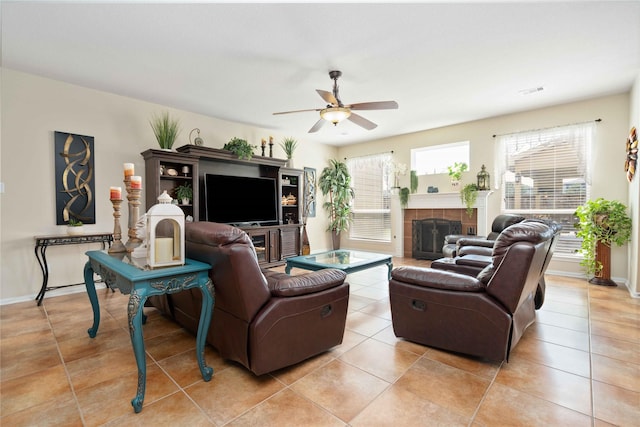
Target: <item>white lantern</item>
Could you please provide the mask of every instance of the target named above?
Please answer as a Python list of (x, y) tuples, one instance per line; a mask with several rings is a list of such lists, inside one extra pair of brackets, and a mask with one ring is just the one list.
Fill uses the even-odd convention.
[(158, 198), (159, 203), (151, 207), (146, 214), (147, 263), (150, 268), (166, 267), (180, 265), (184, 265), (185, 261), (185, 219), (184, 212), (177, 206), (171, 203), (172, 199), (165, 190)]

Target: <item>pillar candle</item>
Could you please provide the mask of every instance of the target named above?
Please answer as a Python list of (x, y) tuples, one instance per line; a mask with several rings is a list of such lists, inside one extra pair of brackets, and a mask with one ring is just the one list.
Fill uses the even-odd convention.
[(110, 199), (113, 200), (120, 200), (122, 199), (121, 194), (121, 187), (116, 187), (112, 186), (111, 188), (110, 186)]
[(134, 164), (132, 163), (124, 163), (124, 176), (126, 180), (126, 178), (134, 175)]
[(156, 238), (154, 243), (155, 255), (155, 263), (164, 263), (172, 261), (173, 257), (173, 238)]
[(141, 181), (141, 176), (131, 176), (130, 180), (131, 188), (132, 189), (140, 189), (142, 188)]

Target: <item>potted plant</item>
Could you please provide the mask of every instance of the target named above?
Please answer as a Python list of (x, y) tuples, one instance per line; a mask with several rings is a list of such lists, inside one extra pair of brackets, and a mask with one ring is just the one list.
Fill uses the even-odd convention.
[(406, 208), (408, 204), (408, 200), (410, 192), (409, 188), (405, 187), (404, 187), (399, 190), (399, 197), (402, 208)]
[(454, 162), (454, 164), (450, 166), (447, 166), (448, 174), (451, 180), (452, 186), (457, 186), (462, 177), (462, 173), (468, 170), (468, 165), (464, 162)]
[(460, 191), (461, 200), (466, 207), (466, 213), (470, 218), (473, 214), (473, 207), (477, 199), (478, 191), (478, 186), (475, 184), (466, 184)]
[(594, 200), (588, 200), (585, 204), (578, 207), (575, 213), (579, 221), (575, 225), (577, 230), (576, 236), (582, 239), (581, 250), (583, 258), (580, 264), (585, 268), (588, 275), (594, 275), (590, 283), (605, 285), (616, 286), (610, 278), (610, 248), (612, 243), (621, 246), (628, 242), (631, 237), (632, 222), (627, 213), (627, 207), (619, 201), (611, 201), (601, 198)]
[(188, 205), (193, 196), (193, 189), (189, 183), (185, 183), (175, 188), (176, 199), (181, 200), (183, 205)]
[(228, 150), (237, 155), (239, 159), (251, 160), (253, 154), (253, 150), (258, 146), (251, 145), (245, 140), (240, 138), (234, 137), (227, 143), (223, 147), (224, 150)]
[(339, 249), (339, 232), (348, 230), (351, 220), (351, 201), (354, 196), (354, 192), (351, 186), (351, 177), (348, 171), (346, 164), (334, 159), (329, 159), (329, 166), (324, 168), (319, 178), (318, 183), (323, 195), (329, 195), (329, 200), (323, 204), (329, 215), (329, 225), (328, 230), (332, 232), (333, 244), (333, 249)]
[(159, 116), (155, 116), (149, 121), (158, 143), (161, 149), (170, 150), (172, 147), (180, 131), (179, 120), (175, 119), (171, 119), (168, 112), (165, 112)]
[(290, 137), (286, 137), (280, 144), (284, 151), (287, 158), (287, 167), (293, 168), (293, 164), (292, 157), (295, 150), (297, 146), (297, 142), (294, 138)]
[(71, 217), (68, 222), (67, 233), (70, 235), (79, 235), (83, 233), (83, 222), (75, 218)]
[(410, 173), (410, 191), (412, 194), (417, 192), (419, 182), (416, 170), (411, 170)]

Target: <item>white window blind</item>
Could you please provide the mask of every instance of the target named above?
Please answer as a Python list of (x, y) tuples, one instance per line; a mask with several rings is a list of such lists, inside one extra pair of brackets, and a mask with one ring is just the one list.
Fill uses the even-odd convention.
[(350, 159), (346, 162), (351, 177), (355, 195), (352, 206), (353, 220), (349, 230), (351, 239), (391, 242), (390, 199), (390, 193), (391, 153), (385, 153)]
[(590, 182), (590, 152), (595, 126), (594, 122), (504, 135), (497, 137), (496, 164), (496, 176), (502, 179), (495, 184), (502, 187), (503, 205), (504, 212), (521, 214), (526, 217), (549, 219), (560, 223), (564, 227), (554, 253), (561, 254), (575, 254), (579, 249), (581, 241), (575, 236), (574, 215), (575, 209), (589, 198)]

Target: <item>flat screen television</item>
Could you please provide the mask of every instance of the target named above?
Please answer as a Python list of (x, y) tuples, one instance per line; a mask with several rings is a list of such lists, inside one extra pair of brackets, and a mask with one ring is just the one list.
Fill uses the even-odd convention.
[(206, 221), (238, 225), (273, 225), (278, 224), (278, 199), (275, 179), (211, 174), (204, 174)]

